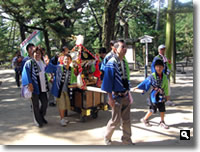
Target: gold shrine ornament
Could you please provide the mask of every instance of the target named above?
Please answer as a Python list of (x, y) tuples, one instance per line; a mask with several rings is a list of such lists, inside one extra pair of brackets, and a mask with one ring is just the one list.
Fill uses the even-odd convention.
[(84, 52), (83, 53), (83, 57), (87, 59), (88, 58), (88, 54)]

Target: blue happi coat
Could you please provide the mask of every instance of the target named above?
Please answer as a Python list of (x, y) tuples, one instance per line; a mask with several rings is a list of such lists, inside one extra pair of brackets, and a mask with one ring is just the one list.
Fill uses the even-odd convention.
[(23, 58), (21, 66), (21, 71), (22, 71), (26, 62), (27, 61), (31, 59), (31, 57), (27, 56), (24, 58)]
[[(101, 89), (109, 93), (112, 93), (112, 91), (117, 92), (124, 92), (130, 88), (130, 82), (127, 78), (128, 84), (128, 89), (126, 88), (124, 88), (122, 77), (122, 73), (119, 66), (119, 58), (115, 55), (109, 60), (105, 66), (104, 71), (104, 76), (103, 81), (101, 87)], [(125, 63), (125, 62), (123, 59), (125, 71), (126, 75), (127, 76), (127, 71)]]
[(105, 57), (102, 62), (100, 68), (101, 71), (104, 71), (105, 67), (107, 63), (115, 54), (113, 51), (110, 51)]
[[(34, 90), (33, 88), (33, 93), (35, 94), (39, 94), (41, 93), (41, 89), (39, 75), (40, 69), (35, 60), (34, 59), (30, 59), (26, 61), (23, 67), (22, 74), (22, 85), (25, 86), (31, 83), (32, 83)], [(47, 77), (45, 76), (46, 86), (48, 92), (48, 86)]]
[[(100, 69), (104, 74), (104, 72), (107, 62), (113, 57), (117, 55), (112, 51), (110, 51), (105, 57), (102, 61), (99, 67), (100, 67)], [(129, 67), (128, 62), (125, 57), (124, 55), (124, 58), (126, 69), (127, 74), (128, 78), (129, 81), (130, 79), (130, 71)]]
[(156, 72), (153, 73), (149, 76), (142, 82), (137, 86), (137, 88), (143, 90), (147, 92), (150, 89), (151, 85), (153, 89), (152, 90), (150, 94), (151, 101), (154, 103), (155, 103), (159, 102), (156, 100), (156, 96), (154, 95), (158, 92), (154, 89), (156, 88), (159, 88), (163, 90), (163, 95), (167, 96), (169, 95), (168, 88), (168, 83), (167, 74), (166, 76), (163, 72), (162, 74), (162, 78), (159, 82), (158, 80), (157, 76), (158, 78), (158, 76)]
[(58, 98), (60, 97), (64, 82), (67, 81), (68, 81), (68, 84), (73, 83), (76, 81), (76, 76), (72, 73), (74, 73), (74, 69), (71, 67), (69, 67), (68, 79), (66, 80), (65, 81), (66, 77), (66, 75), (65, 77), (67, 70), (63, 65), (59, 64), (60, 65), (55, 65), (50, 62), (46, 68), (45, 72), (48, 73), (54, 73), (54, 78), (52, 87), (51, 92), (54, 96)]

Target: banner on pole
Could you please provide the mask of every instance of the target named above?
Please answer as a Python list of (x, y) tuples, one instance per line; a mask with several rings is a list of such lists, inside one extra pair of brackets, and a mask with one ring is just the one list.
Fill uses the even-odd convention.
[(25, 57), (26, 56), (28, 56), (28, 54), (26, 50), (26, 46), (30, 43), (32, 43), (37, 46), (38, 45), (42, 42), (43, 36), (42, 32), (38, 30), (34, 30), (36, 31), (32, 31), (34, 32), (20, 44), (21, 51), (21, 55)]

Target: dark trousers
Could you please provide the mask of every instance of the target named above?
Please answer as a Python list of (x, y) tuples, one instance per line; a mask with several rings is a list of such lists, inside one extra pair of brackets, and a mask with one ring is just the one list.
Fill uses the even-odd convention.
[(17, 86), (20, 87), (20, 79), (21, 71), (15, 71), (15, 77)]
[[(44, 117), (46, 114), (46, 112), (48, 104), (47, 94), (46, 92), (42, 92), (38, 95), (39, 94), (34, 94), (33, 92), (32, 97), (32, 104), (33, 112), (34, 120), (37, 126), (42, 126), (44, 122)], [(40, 100), (40, 104), (39, 102)]]

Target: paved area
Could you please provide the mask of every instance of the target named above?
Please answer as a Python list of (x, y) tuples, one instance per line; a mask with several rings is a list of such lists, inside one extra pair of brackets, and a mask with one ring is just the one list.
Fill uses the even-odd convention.
[[(99, 111), (99, 115), (97, 119), (88, 118), (88, 119), (85, 123), (79, 122), (79, 115), (74, 112), (70, 112), (69, 116), (70, 124), (66, 127), (60, 127), (58, 112), (56, 107), (48, 107), (46, 119), (50, 122), (42, 128), (39, 128), (34, 125), (32, 114), (30, 107), (30, 101), (24, 99), (20, 97), (20, 89), (16, 87), (15, 83), (13, 70), (0, 70), (0, 80), (2, 83), (0, 86), (0, 136), (1, 134), (0, 143), (2, 145), (104, 145), (103, 136), (105, 131), (105, 127), (111, 115), (111, 111)], [(167, 110), (165, 120), (168, 125), (170, 125), (170, 129), (166, 130), (157, 126), (160, 120), (159, 113), (155, 114), (151, 117), (152, 127), (145, 127), (140, 121), (147, 111), (146, 99), (149, 94), (143, 95), (133, 92), (134, 103), (132, 104), (131, 113), (132, 141), (135, 142), (137, 147), (144, 146), (181, 146), (194, 146), (193, 129), (193, 68), (185, 68), (186, 74), (177, 73), (177, 84), (171, 84), (171, 99), (176, 103), (176, 107), (167, 107)], [(143, 74), (138, 72), (131, 72), (131, 80), (133, 87), (144, 79)], [(120, 140), (122, 134), (120, 127), (113, 133), (113, 145), (120, 145), (122, 144)], [(183, 129), (190, 130), (190, 135), (191, 139), (188, 141), (184, 140), (180, 140), (180, 130)]]

